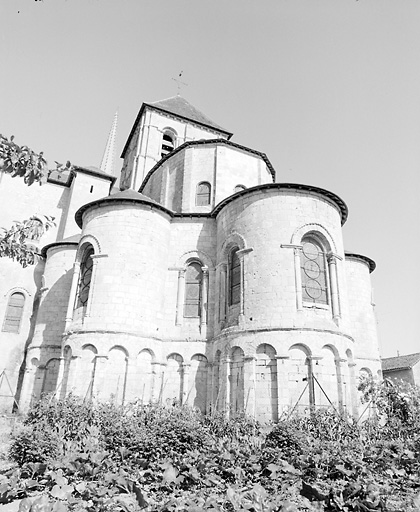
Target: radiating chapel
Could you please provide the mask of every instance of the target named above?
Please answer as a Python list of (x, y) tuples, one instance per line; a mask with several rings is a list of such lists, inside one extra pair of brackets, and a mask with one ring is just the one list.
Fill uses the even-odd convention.
[[(43, 187), (26, 187), (21, 181), (4, 175), (0, 184), (2, 226), (38, 214), (55, 215), (56, 227), (38, 242), (43, 257), (36, 266), (24, 268), (6, 258), (0, 259), (1, 403), (5, 408), (17, 403), (22, 410), (46, 392), (63, 398), (69, 391), (88, 399), (191, 404), (206, 413), (216, 409), (232, 416), (244, 412), (266, 421), (324, 406), (358, 415), (357, 379), (361, 372), (376, 375), (381, 369), (370, 276), (376, 265), (369, 257), (344, 250), (342, 227), (349, 213), (345, 202), (334, 193), (314, 186), (276, 181), (276, 174), (266, 154), (232, 141), (232, 133), (215, 123), (180, 96), (142, 106), (122, 151), (122, 170), (115, 174), (110, 167), (77, 167), (66, 175), (53, 174)], [(23, 199), (12, 213), (4, 207), (12, 193)]]

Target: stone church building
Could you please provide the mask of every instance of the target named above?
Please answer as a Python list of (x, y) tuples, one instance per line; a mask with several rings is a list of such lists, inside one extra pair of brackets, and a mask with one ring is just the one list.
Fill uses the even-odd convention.
[[(14, 219), (22, 220), (38, 213), (56, 216), (56, 228), (47, 232), (40, 246), (43, 257), (36, 266), (23, 268), (7, 258), (0, 259), (0, 404), (11, 409), (14, 399), (22, 410), (44, 393), (54, 392), (59, 398), (71, 391), (83, 397), (122, 403), (133, 400), (187, 403), (206, 413), (216, 409), (233, 415), (244, 411), (263, 421), (275, 420), (289, 412), (327, 406), (358, 415), (357, 378), (361, 371), (376, 375), (381, 370), (370, 276), (376, 265), (369, 257), (344, 250), (342, 227), (348, 217), (347, 205), (335, 193), (313, 186), (277, 182), (275, 172), (266, 154), (231, 141), (232, 133), (217, 125), (179, 95), (170, 99), (142, 105), (122, 153), (123, 163), (119, 176), (96, 168), (77, 167), (67, 175), (52, 174), (46, 185), (29, 187), (5, 174), (0, 181), (1, 226), (9, 227)], [(18, 198), (11, 207), (10, 197)]]

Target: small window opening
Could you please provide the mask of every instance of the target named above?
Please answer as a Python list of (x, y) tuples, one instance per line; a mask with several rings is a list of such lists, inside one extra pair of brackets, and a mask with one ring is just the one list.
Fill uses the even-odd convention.
[(175, 137), (172, 133), (167, 132), (163, 134), (163, 138), (161, 152), (161, 158), (165, 157), (168, 154), (174, 150), (175, 146)]
[(202, 278), (202, 266), (198, 263), (194, 262), (189, 264), (186, 271), (185, 290), (184, 317), (188, 317), (192, 318), (200, 316), (200, 302)]
[(90, 189), (90, 193), (94, 192), (93, 191), (93, 186), (91, 186)]
[(206, 182), (202, 182), (197, 185), (196, 199), (196, 205), (199, 206), (205, 206), (210, 204), (211, 196), (211, 187), (210, 183)]
[(15, 292), (10, 296), (6, 311), (3, 327), (3, 331), (8, 332), (15, 333), (19, 333), (20, 326), (22, 318), (24, 305), (25, 301), (25, 297), (23, 293)]
[(240, 260), (238, 254), (239, 249), (235, 247), (230, 254), (229, 263), (229, 305), (240, 304), (241, 282), (241, 271)]

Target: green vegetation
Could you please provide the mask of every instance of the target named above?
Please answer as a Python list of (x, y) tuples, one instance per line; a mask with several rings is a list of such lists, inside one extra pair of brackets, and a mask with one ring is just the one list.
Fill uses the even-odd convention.
[[(56, 169), (49, 169), (48, 164), (42, 152), (38, 154), (27, 146), (20, 146), (14, 142), (14, 137), (8, 138), (0, 134), (0, 173), (9, 174), (13, 177), (21, 177), (28, 186), (38, 182), (42, 186), (54, 170), (60, 173), (64, 171), (69, 171), (74, 168), (69, 161), (64, 165), (56, 162)], [(16, 261), (24, 267), (35, 264), (39, 255), (31, 240), (38, 240), (45, 232), (54, 225), (54, 217), (42, 216), (42, 220), (36, 216), (22, 222), (16, 221), (10, 229), (0, 228), (3, 232), (0, 236), (0, 257), (8, 257)]]
[[(23, 498), (19, 511), (48, 511), (222, 511), (285, 512), (302, 511), (420, 511), (420, 427), (419, 391), (415, 388), (365, 381), (360, 385), (365, 398), (377, 411), (376, 419), (359, 424), (348, 418), (338, 418), (334, 412), (321, 410), (314, 414), (266, 426), (243, 416), (228, 420), (220, 412), (204, 417), (197, 411), (185, 406), (144, 405), (135, 402), (122, 407), (109, 403), (95, 403), (83, 401), (71, 395), (62, 401), (48, 395), (37, 403), (14, 431), (9, 455), (10, 464), (0, 477), (0, 504)], [(392, 416), (384, 417), (384, 411), (392, 411)]]

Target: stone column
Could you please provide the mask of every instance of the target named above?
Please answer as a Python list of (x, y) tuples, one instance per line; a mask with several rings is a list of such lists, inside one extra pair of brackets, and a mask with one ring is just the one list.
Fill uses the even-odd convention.
[(159, 399), (160, 388), (161, 380), (161, 367), (160, 363), (156, 361), (152, 361), (151, 365), (152, 367), (152, 371), (151, 394), (151, 401), (156, 403)]
[(231, 380), (231, 370), (230, 365), (231, 361), (229, 357), (227, 357), (221, 361), (220, 376), (220, 384), (219, 382), (220, 390), (219, 395), (220, 405), (220, 409), (228, 416), (230, 412), (230, 402)]
[(296, 247), (294, 249), (294, 264), (295, 274), (296, 296), (296, 306), (298, 311), (303, 310), (302, 291), (301, 267), (300, 262), (300, 255), (301, 249)]
[(348, 362), (349, 376), (349, 380), (350, 380), (349, 384), (350, 390), (351, 408), (351, 412), (354, 418), (358, 419), (359, 414), (358, 403), (358, 399), (356, 383), (355, 371), (356, 363), (352, 362)]
[(255, 366), (256, 356), (244, 356), (244, 412), (251, 416), (255, 416), (256, 404), (256, 377)]
[(336, 257), (333, 253), (328, 256), (328, 263), (330, 282), (331, 294), (332, 312), (334, 320), (340, 318), (340, 311), (339, 298), (338, 287), (337, 272)]
[(290, 360), (289, 356), (276, 356), (277, 370), (277, 382), (278, 404), (278, 416), (279, 420), (282, 417), (283, 413), (287, 414), (290, 408), (294, 404), (290, 404), (291, 397), (290, 394), (290, 389), (289, 376), (290, 366), (289, 362)]
[(219, 305), (220, 309), (219, 310), (219, 320), (222, 324), (226, 321), (227, 311), (227, 298), (226, 294), (227, 290), (226, 291), (227, 285), (227, 265), (228, 264), (224, 263), (220, 265), (220, 279), (219, 286), (220, 290)]
[(106, 388), (104, 391), (104, 387), (106, 379), (106, 368), (108, 360), (108, 356), (101, 354), (96, 354), (95, 361), (93, 370), (92, 381), (92, 398), (101, 398), (101, 393), (106, 392)]
[(211, 363), (207, 363), (206, 368), (207, 372), (206, 395), (205, 413), (208, 414), (213, 410), (214, 406), (214, 400), (213, 396), (214, 384), (213, 364)]
[(176, 318), (176, 325), (182, 325), (183, 321), (183, 310), (184, 306), (185, 288), (185, 277), (186, 269), (179, 269), (178, 274), (178, 286), (177, 295)]
[(127, 401), (131, 401), (137, 398), (140, 398), (144, 404), (144, 387), (137, 392), (137, 367), (136, 360), (129, 357), (126, 360), (127, 362), (125, 394), (125, 398)]
[(88, 301), (87, 300), (86, 310), (84, 315), (85, 317), (89, 317), (90, 315), (92, 303), (92, 298), (95, 286), (95, 284), (98, 262), (98, 258), (102, 257), (104, 255), (97, 255), (93, 254), (91, 257), (93, 263), (91, 279), (90, 283)]
[(73, 313), (75, 305), (75, 300), (79, 281), (80, 269), (80, 262), (75, 262), (73, 266), (73, 274), (71, 286), (70, 290), (69, 299), (66, 316), (65, 323), (65, 331), (67, 331), (73, 319)]
[(202, 327), (207, 325), (208, 298), (209, 271), (208, 267), (202, 267), (202, 283), (200, 291), (200, 308), (201, 318), (200, 323)]
[(250, 248), (244, 249), (236, 251), (240, 261), (241, 288), (240, 286), (240, 311), (239, 313), (240, 319), (243, 319), (245, 311), (245, 301), (246, 297), (245, 290), (246, 286), (245, 285), (245, 260), (244, 256), (251, 252), (254, 249)]
[(59, 369), (57, 377), (57, 383), (55, 393), (57, 398), (61, 398), (61, 391), (63, 387), (63, 381), (65, 369), (65, 363), (66, 363), (65, 359), (62, 355), (59, 359)]
[(29, 408), (31, 403), (34, 396), (35, 378), (37, 370), (37, 367), (33, 365), (31, 361), (28, 360), (25, 371), (21, 393), (21, 398), (19, 402), (19, 412), (26, 412)]
[(181, 390), (181, 394), (180, 398), (181, 404), (189, 404), (190, 393), (189, 384), (189, 380), (191, 364), (189, 363), (182, 363), (182, 369)]
[(160, 377), (158, 385), (157, 393), (158, 395), (158, 402), (162, 404), (165, 381), (165, 373), (167, 364), (165, 363), (160, 363)]
[(336, 373), (337, 382), (338, 404), (338, 409), (341, 415), (342, 414), (344, 413), (344, 405), (343, 384), (343, 380), (341, 370), (341, 362), (345, 362), (347, 360), (343, 359), (335, 359)]

